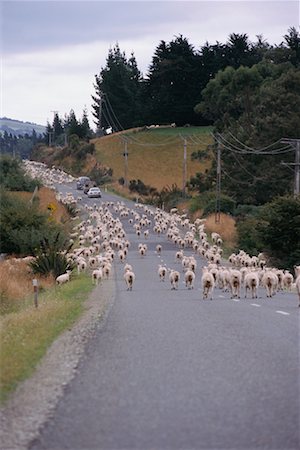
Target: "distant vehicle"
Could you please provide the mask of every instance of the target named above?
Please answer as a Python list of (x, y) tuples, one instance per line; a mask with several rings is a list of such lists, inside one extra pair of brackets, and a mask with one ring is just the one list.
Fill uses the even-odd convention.
[(76, 186), (78, 190), (83, 190), (86, 186), (87, 185), (91, 182), (90, 178), (86, 176), (81, 176), (83, 177), (79, 177), (76, 183)]
[(97, 187), (93, 187), (88, 190), (87, 195), (90, 198), (101, 198), (102, 196), (101, 190)]

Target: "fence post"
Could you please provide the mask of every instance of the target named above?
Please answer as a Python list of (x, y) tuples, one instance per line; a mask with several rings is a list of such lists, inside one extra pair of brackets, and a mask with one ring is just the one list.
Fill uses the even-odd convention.
[(37, 309), (38, 306), (38, 281), (37, 279), (33, 279), (32, 282), (34, 290), (34, 304)]

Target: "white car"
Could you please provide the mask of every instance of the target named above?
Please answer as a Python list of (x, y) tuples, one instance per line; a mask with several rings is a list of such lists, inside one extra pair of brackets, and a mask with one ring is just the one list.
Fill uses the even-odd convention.
[(87, 193), (87, 196), (90, 198), (101, 198), (102, 196), (101, 190), (97, 187), (92, 187), (92, 189), (91, 187)]

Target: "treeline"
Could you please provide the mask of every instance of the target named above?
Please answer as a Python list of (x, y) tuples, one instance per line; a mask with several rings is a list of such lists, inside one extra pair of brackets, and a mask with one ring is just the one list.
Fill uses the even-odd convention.
[[(95, 78), (93, 113), (98, 130), (104, 130), (111, 127), (113, 131), (149, 124), (158, 124), (176, 123), (179, 127), (186, 124), (201, 125), (212, 124), (213, 118), (200, 109), (195, 110), (195, 106), (203, 101), (203, 91), (217, 73), (229, 67), (235, 70), (241, 67), (252, 67), (263, 61), (268, 62), (272, 65), (288, 64), (294, 67), (299, 67), (300, 59), (300, 36), (297, 30), (292, 27), (283, 38), (281, 45), (272, 46), (260, 35), (255, 42), (251, 42), (246, 34), (238, 34), (232, 33), (225, 44), (218, 42), (211, 44), (207, 42), (198, 50), (189, 43), (188, 39), (180, 35), (169, 42), (161, 41), (155, 50), (148, 72), (144, 75), (140, 72), (133, 52), (128, 59), (117, 45), (109, 50), (106, 65)], [(246, 78), (243, 83), (248, 83)]]
[(94, 136), (94, 132), (90, 127), (88, 118), (88, 114), (86, 109), (84, 109), (81, 119), (77, 119), (75, 112), (72, 109), (69, 114), (66, 114), (64, 118), (59, 117), (58, 113), (55, 112), (52, 124), (47, 123), (46, 132), (44, 136), (44, 143), (50, 146), (56, 145), (57, 146), (65, 146), (68, 144), (70, 137), (76, 135), (79, 139), (87, 141)]
[(0, 154), (7, 154), (24, 159), (29, 157), (30, 154), (35, 145), (39, 142), (44, 142), (45, 136), (40, 134), (38, 135), (34, 129), (33, 129), (31, 134), (27, 133), (17, 136), (13, 134), (6, 131), (2, 134), (0, 132)]

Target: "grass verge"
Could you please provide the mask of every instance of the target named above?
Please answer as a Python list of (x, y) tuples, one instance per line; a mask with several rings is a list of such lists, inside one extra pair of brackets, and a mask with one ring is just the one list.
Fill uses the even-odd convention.
[(0, 335), (1, 348), (0, 359), (1, 366), (0, 373), (0, 402), (3, 403), (11, 392), (13, 392), (19, 383), (29, 377), (54, 340), (65, 330), (69, 327), (73, 325), (84, 309), (84, 303), (93, 287), (90, 277), (83, 275), (78, 277), (71, 282), (60, 287), (54, 287), (42, 293), (39, 297), (39, 307), (36, 309), (33, 304), (20, 311), (6, 315), (0, 318), (0, 324), (1, 328)]

